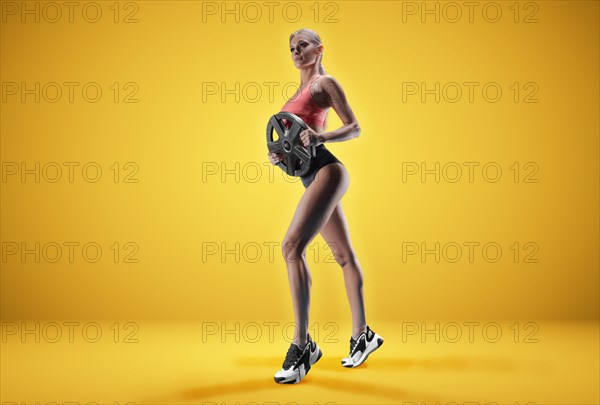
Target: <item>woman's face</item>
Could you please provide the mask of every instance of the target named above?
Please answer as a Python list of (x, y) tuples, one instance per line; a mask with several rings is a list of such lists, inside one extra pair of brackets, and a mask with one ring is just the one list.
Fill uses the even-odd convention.
[(312, 42), (311, 42), (306, 34), (297, 34), (292, 39), (290, 43), (290, 50), (292, 59), (296, 67), (300, 68), (305, 66), (309, 66), (316, 63), (317, 58), (322, 51), (323, 45), (316, 45)]

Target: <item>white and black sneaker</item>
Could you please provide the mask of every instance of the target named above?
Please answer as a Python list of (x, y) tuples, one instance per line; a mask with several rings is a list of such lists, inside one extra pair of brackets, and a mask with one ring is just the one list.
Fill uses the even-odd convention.
[(380, 347), (384, 342), (383, 338), (371, 330), (367, 324), (366, 332), (361, 333), (356, 340), (352, 336), (350, 339), (350, 352), (348, 357), (342, 359), (342, 366), (350, 368), (356, 367), (365, 362), (371, 353)]
[(289, 348), (282, 366), (282, 369), (275, 374), (274, 377), (275, 382), (283, 384), (294, 384), (299, 382), (306, 376), (312, 365), (316, 363), (322, 356), (322, 351), (315, 342), (311, 339), (309, 334), (307, 343), (303, 349), (294, 343), (291, 344)]

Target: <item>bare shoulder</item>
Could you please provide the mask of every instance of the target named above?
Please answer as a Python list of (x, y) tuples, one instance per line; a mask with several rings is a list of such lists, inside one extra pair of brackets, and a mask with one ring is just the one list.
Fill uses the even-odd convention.
[(333, 76), (325, 75), (320, 80), (319, 87), (324, 99), (323, 103), (333, 108), (342, 122), (346, 125), (352, 124), (357, 128), (359, 128), (357, 120), (347, 99), (345, 93), (340, 84)]
[(336, 78), (330, 75), (323, 75), (323, 76), (319, 78), (318, 83), (321, 91), (322, 90), (328, 92), (336, 92), (342, 91), (342, 87), (341, 85)]
[(315, 99), (323, 106), (332, 106), (333, 102), (343, 100), (345, 99), (345, 95), (342, 87), (338, 80), (334, 77), (330, 75), (323, 75), (316, 81), (317, 83), (315, 91)]

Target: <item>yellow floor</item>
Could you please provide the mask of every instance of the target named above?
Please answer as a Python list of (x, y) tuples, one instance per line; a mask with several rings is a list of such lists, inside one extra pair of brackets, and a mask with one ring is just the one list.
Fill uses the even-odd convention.
[[(228, 321), (224, 324), (209, 322), (138, 322), (135, 326), (122, 322), (79, 322), (73, 325), (40, 321), (28, 321), (26, 326), (19, 321), (2, 321), (0, 404), (45, 403), (154, 404), (289, 404), (401, 404), (410, 405), (433, 404), (559, 404), (596, 405), (600, 403), (599, 382), (599, 324), (595, 322), (560, 322), (540, 321), (529, 324), (525, 321), (498, 322), (481, 320), (471, 326), (465, 321), (376, 322), (369, 325), (386, 339), (384, 345), (357, 369), (341, 368), (340, 361), (348, 352), (349, 328), (335, 323), (312, 323), (312, 332), (323, 351), (323, 356), (299, 385), (277, 385), (272, 376), (280, 367), (289, 344), (283, 336), (288, 322), (243, 322)], [(435, 330), (436, 322), (439, 326), (439, 343), (434, 332), (423, 335), (424, 330)]]

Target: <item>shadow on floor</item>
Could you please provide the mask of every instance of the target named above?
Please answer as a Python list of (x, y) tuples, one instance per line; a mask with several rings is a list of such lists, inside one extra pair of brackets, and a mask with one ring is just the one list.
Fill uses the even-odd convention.
[(374, 384), (363, 382), (359, 382), (354, 379), (340, 378), (325, 376), (314, 377), (314, 375), (309, 374), (298, 384), (276, 384), (272, 377), (227, 383), (195, 388), (184, 391), (181, 395), (182, 399), (187, 400), (204, 400), (210, 397), (216, 397), (224, 395), (255, 393), (265, 390), (282, 389), (294, 389), (299, 386), (318, 387), (346, 393), (354, 393), (358, 395), (370, 395), (375, 397), (386, 398), (396, 401), (418, 397), (428, 401), (440, 400), (438, 397), (426, 396), (421, 393), (414, 392), (379, 384)]
[[(395, 400), (408, 399), (417, 397), (427, 401), (436, 401), (440, 398), (387, 385), (358, 381), (354, 378), (346, 378), (364, 369), (369, 368), (390, 371), (401, 371), (416, 368), (423, 368), (434, 371), (439, 370), (469, 371), (482, 370), (510, 372), (516, 369), (516, 365), (509, 360), (498, 358), (470, 357), (449, 357), (431, 358), (406, 358), (378, 357), (354, 369), (345, 368), (341, 366), (341, 359), (333, 358), (323, 358), (313, 367), (330, 372), (336, 372), (336, 376), (329, 376), (320, 375), (316, 379), (313, 374), (307, 375), (299, 385), (318, 387), (346, 393), (353, 393)], [(239, 357), (234, 361), (237, 366), (252, 368), (269, 368), (271, 372), (267, 372), (268, 377), (200, 387), (184, 391), (181, 396), (187, 400), (199, 400), (225, 394), (238, 394), (256, 392), (277, 388), (286, 389), (298, 385), (278, 385), (273, 381), (272, 376), (281, 366), (281, 357)]]
[(320, 374), (317, 378), (314, 374), (309, 374), (298, 384), (276, 384), (273, 379), (273, 375), (281, 366), (281, 357), (236, 357), (235, 364), (239, 367), (250, 368), (249, 373), (262, 376), (256, 379), (231, 381), (225, 383), (200, 386), (184, 390), (176, 396), (186, 401), (195, 401), (221, 397), (225, 395), (254, 394), (275, 389), (291, 389), (304, 387), (308, 388), (312, 387), (369, 396), (396, 401), (418, 398), (422, 401), (440, 401), (440, 398), (433, 395), (408, 390), (386, 384), (371, 383), (357, 380), (360, 370), (369, 368), (374, 371), (399, 372), (420, 368), (432, 371), (475, 371), (512, 372), (518, 368), (516, 363), (506, 359), (495, 357), (469, 357), (449, 356), (425, 358), (408, 358), (380, 357), (374, 358), (354, 369), (345, 368), (341, 366), (340, 359), (323, 357), (313, 368), (325, 371), (327, 375)]
[[(449, 356), (433, 358), (410, 358), (376, 357), (371, 359), (354, 369), (348, 369), (341, 366), (341, 359), (333, 358), (325, 358), (324, 355), (314, 367), (323, 370), (345, 372), (367, 368), (371, 367), (388, 371), (393, 370), (399, 371), (406, 370), (413, 368), (423, 368), (431, 370), (483, 370), (509, 372), (517, 370), (517, 365), (511, 360), (495, 357), (469, 357)], [(280, 367), (282, 362), (280, 357), (241, 357), (236, 359), (236, 364), (246, 367), (255, 367), (259, 366), (272, 368), (276, 371)]]

